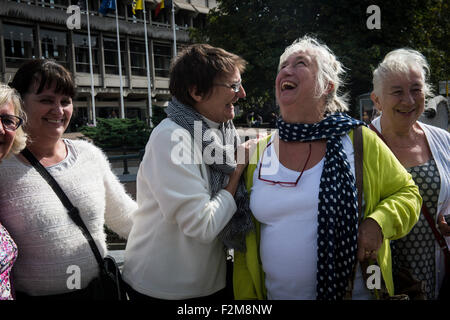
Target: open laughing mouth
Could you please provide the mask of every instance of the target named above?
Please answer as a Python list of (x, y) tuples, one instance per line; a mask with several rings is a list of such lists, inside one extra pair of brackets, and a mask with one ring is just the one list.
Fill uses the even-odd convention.
[(281, 84), (281, 91), (290, 90), (294, 89), (298, 86), (294, 83), (289, 81), (283, 81)]

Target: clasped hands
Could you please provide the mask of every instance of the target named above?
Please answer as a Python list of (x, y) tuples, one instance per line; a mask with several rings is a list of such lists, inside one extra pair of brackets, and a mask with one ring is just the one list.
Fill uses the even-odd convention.
[(235, 154), (237, 165), (236, 170), (242, 173), (249, 162), (252, 155), (256, 149), (259, 140), (267, 136), (266, 134), (258, 134), (255, 139), (251, 139), (237, 146), (236, 154)]

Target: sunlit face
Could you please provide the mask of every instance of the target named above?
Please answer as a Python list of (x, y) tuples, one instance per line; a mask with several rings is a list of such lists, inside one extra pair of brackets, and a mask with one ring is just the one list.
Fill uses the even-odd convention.
[(27, 115), (27, 123), (25, 128), (27, 132), (33, 140), (33, 138), (57, 140), (62, 136), (69, 124), (73, 111), (72, 98), (61, 93), (55, 93), (55, 83), (49, 88), (45, 88), (40, 94), (36, 94), (37, 86), (33, 86), (25, 96), (24, 101), (24, 109)]
[(213, 82), (217, 85), (214, 85), (210, 95), (202, 98), (198, 99), (194, 107), (198, 112), (210, 120), (219, 123), (225, 122), (233, 119), (235, 115), (234, 110), (234, 104), (241, 98), (245, 98), (246, 94), (244, 89), (241, 84), (239, 91), (235, 92), (229, 86), (241, 81), (241, 76), (239, 71), (236, 67), (234, 74), (227, 74), (218, 78)]
[[(16, 131), (11, 131), (5, 130), (0, 120), (0, 161), (6, 156), (7, 156), (10, 151), (14, 141)], [(0, 115), (15, 115), (14, 110), (14, 106), (12, 102), (9, 102), (0, 107)]]
[(276, 78), (276, 97), (280, 107), (282, 115), (285, 121), (290, 120), (285, 118), (285, 114), (293, 109), (297, 112), (306, 112), (310, 111), (315, 114), (320, 103), (320, 98), (316, 97), (316, 88), (318, 68), (314, 54), (309, 49), (304, 51), (298, 51), (290, 55), (281, 65)]
[(383, 122), (396, 127), (400, 126), (406, 128), (412, 127), (424, 110), (425, 101), (424, 86), (425, 86), (422, 73), (415, 69), (411, 69), (406, 73), (390, 73), (383, 83), (381, 97), (374, 94), (372, 98), (378, 110), (382, 111), (382, 116)]

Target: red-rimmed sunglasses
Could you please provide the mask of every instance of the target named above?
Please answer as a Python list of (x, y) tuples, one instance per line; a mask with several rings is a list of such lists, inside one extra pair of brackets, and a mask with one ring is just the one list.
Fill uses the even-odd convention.
[(275, 185), (277, 184), (284, 187), (295, 187), (298, 183), (303, 174), (311, 155), (311, 153), (312, 147), (310, 142), (309, 146), (309, 153), (307, 159), (301, 172), (299, 176), (295, 182), (289, 182), (275, 181), (262, 178), (261, 177), (261, 168), (263, 163), (264, 155), (264, 154), (266, 150), (272, 143), (273, 142), (270, 142), (263, 151), (260, 163), (258, 174), (258, 179), (262, 181), (266, 182), (270, 184)]

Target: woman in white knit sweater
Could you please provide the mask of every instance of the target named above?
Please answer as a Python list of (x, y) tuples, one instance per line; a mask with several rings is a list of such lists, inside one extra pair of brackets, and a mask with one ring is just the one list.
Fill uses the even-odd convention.
[[(126, 193), (123, 187), (111, 170), (106, 157), (98, 148), (87, 142), (61, 139), (68, 125), (73, 111), (72, 99), (75, 94), (75, 86), (72, 76), (65, 68), (50, 60), (33, 60), (20, 67), (11, 84), (21, 95), (27, 117), (26, 131), (29, 137), (27, 147), (56, 180), (75, 207), (79, 209), (80, 215), (87, 226), (102, 254), (106, 254), (106, 246), (104, 228), (105, 223), (114, 231), (123, 237), (127, 237), (132, 225), (131, 213), (138, 206)], [(13, 271), (17, 299), (35, 297), (47, 298), (90, 299), (92, 292), (88, 284), (100, 274), (98, 264), (85, 236), (69, 216), (66, 209), (54, 191), (36, 170), (21, 154), (4, 161), (0, 169), (0, 218), (18, 245), (20, 253)]]

